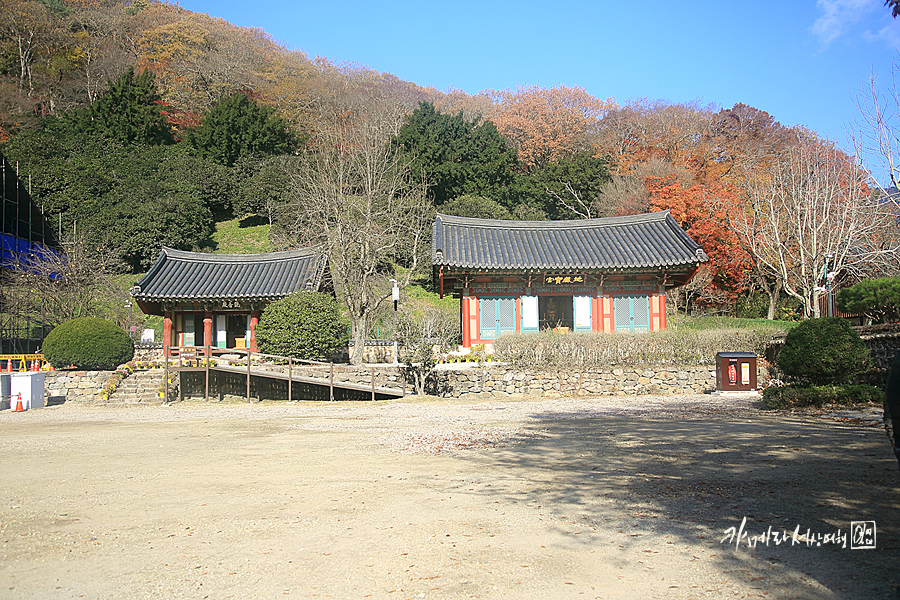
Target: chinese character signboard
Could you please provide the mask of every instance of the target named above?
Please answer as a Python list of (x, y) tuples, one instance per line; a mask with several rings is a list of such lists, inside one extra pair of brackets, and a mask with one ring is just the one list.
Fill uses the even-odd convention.
[(544, 276), (544, 283), (550, 285), (581, 284), (585, 283), (585, 277), (582, 275), (549, 274)]

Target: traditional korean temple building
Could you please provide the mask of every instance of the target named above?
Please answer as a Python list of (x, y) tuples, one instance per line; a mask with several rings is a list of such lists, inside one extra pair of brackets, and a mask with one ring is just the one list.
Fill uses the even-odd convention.
[(159, 257), (151, 268), (132, 290), (132, 295), (144, 313), (164, 316), (163, 346), (207, 346), (223, 348), (248, 348), (257, 352), (255, 329), (262, 311), (270, 302), (298, 291), (322, 291), (327, 281), (325, 256), (318, 251), (307, 249), (261, 254), (245, 255), (198, 253), (163, 248)]
[(432, 249), (433, 276), (442, 294), (449, 293), (461, 298), (462, 346), (488, 343), (507, 332), (535, 332), (540, 330), (612, 332), (617, 331), (639, 332), (660, 330), (666, 327), (665, 291), (687, 283), (707, 257), (701, 247), (683, 231), (668, 211), (610, 218), (547, 222), (477, 219), (438, 214), (433, 226)]

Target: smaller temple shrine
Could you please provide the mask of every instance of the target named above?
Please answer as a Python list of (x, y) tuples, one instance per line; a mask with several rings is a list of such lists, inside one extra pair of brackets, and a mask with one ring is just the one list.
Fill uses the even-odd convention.
[(164, 316), (163, 342), (166, 349), (172, 346), (206, 346), (222, 348), (247, 348), (257, 352), (255, 329), (262, 311), (270, 302), (298, 291), (324, 291), (328, 281), (326, 257), (318, 250), (302, 249), (262, 254), (241, 255), (188, 252), (163, 247), (159, 257), (147, 273), (130, 291), (144, 313)]
[(700, 246), (684, 232), (667, 210), (653, 213), (609, 218), (543, 222), (478, 219), (438, 214), (433, 226), (432, 247), (433, 277), (442, 294), (449, 293), (461, 299), (462, 346), (491, 342), (504, 333), (552, 329), (557, 331), (632, 332), (654, 331), (666, 328), (666, 290), (685, 284), (708, 258)]

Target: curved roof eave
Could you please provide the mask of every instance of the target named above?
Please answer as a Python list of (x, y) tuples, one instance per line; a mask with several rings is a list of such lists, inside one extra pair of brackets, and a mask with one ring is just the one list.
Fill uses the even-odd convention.
[(648, 269), (681, 265), (695, 265), (708, 259), (700, 246), (681, 229), (667, 210), (654, 213), (610, 218), (547, 222), (535, 221), (509, 221), (437, 215), (432, 230), (432, 264), (467, 269), (501, 269), (524, 270), (573, 269), (583, 270)]

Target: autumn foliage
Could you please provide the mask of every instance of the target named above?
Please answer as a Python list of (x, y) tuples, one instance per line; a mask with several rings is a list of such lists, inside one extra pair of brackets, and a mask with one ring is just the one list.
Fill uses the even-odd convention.
[(651, 195), (651, 210), (669, 210), (674, 218), (694, 240), (704, 248), (709, 258), (713, 274), (712, 284), (706, 295), (707, 300), (720, 300), (719, 295), (726, 295), (730, 301), (746, 287), (750, 258), (741, 246), (738, 238), (728, 225), (726, 210), (741, 210), (740, 200), (733, 192), (720, 186), (711, 188), (698, 182), (685, 190), (682, 185), (668, 177), (650, 177), (646, 183)]
[(615, 106), (613, 99), (601, 100), (590, 95), (582, 88), (561, 86), (549, 89), (533, 86), (493, 94), (496, 105), (493, 117), (499, 131), (509, 144), (518, 148), (519, 160), (526, 169), (539, 169), (561, 158), (592, 150), (592, 140), (599, 128), (600, 121), (609, 109)]

